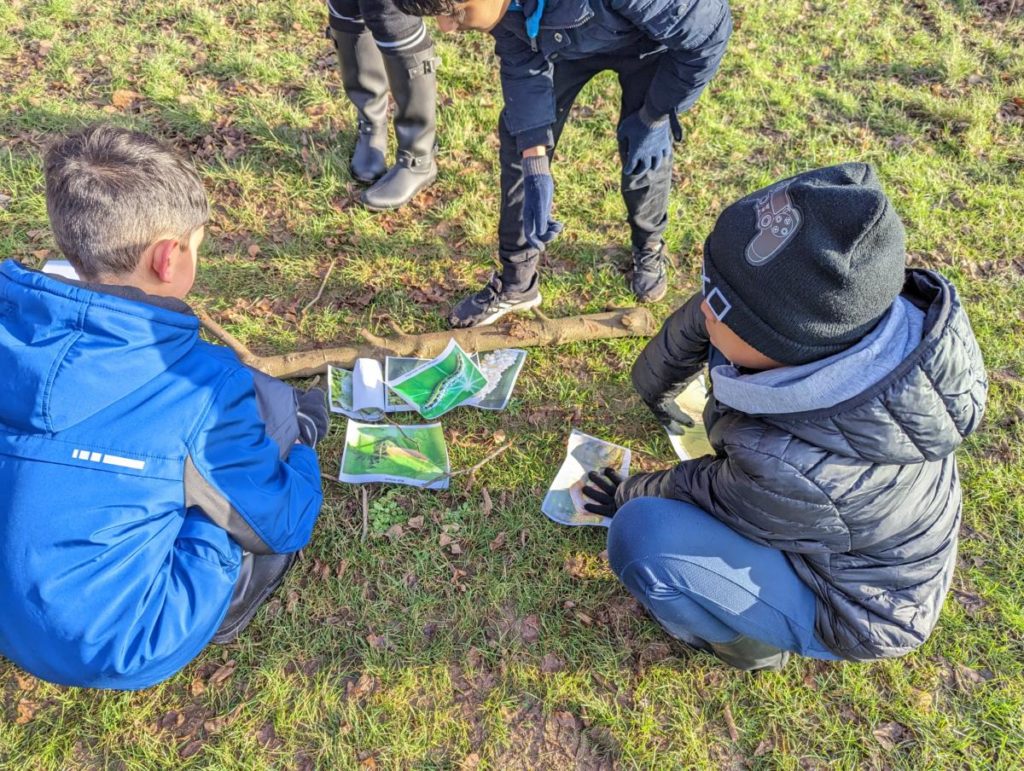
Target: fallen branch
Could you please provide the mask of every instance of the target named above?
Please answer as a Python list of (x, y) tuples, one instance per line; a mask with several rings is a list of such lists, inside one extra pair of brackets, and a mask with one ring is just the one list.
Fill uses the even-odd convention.
[(456, 477), (469, 474), (471, 481), (475, 479), (475, 473), (492, 460), (506, 451), (512, 446), (511, 441), (493, 451), (475, 465), (467, 468), (441, 474), (431, 479), (424, 483), (424, 487), (429, 487), (445, 479), (449, 480)]
[(504, 331), (493, 326), (477, 327), (419, 334), (405, 334), (395, 327), (392, 335), (381, 337), (363, 329), (359, 333), (366, 344), (334, 347), (269, 356), (256, 355), (203, 311), (196, 311), (201, 323), (213, 336), (233, 350), (244, 363), (275, 377), (306, 377), (326, 372), (328, 364), (349, 369), (359, 357), (382, 358), (387, 355), (426, 358), (432, 358), (441, 353), (453, 337), (466, 351), (486, 352), (504, 348), (522, 348), (612, 338), (653, 336), (657, 329), (653, 316), (645, 307), (625, 309), (558, 319), (539, 318), (535, 319), (517, 318), (512, 326)]

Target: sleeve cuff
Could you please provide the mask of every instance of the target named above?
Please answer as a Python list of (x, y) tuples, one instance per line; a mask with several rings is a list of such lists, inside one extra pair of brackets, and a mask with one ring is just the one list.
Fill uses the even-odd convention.
[(553, 146), (554, 142), (552, 127), (548, 125), (528, 130), (516, 136), (517, 149), (520, 154), (529, 148), (543, 145), (549, 148)]
[(667, 118), (667, 113), (658, 113), (656, 110), (652, 110), (646, 100), (639, 110), (639, 116), (642, 122), (649, 127), (651, 127), (660, 123)]
[(522, 167), (524, 176), (549, 175), (550, 171), (549, 157), (546, 155), (541, 156), (531, 156), (522, 159)]

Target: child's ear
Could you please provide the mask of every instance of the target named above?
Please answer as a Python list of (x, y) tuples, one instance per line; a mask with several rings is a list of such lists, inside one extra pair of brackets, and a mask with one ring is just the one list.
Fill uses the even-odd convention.
[(181, 245), (177, 239), (163, 239), (158, 241), (151, 247), (150, 268), (155, 278), (164, 283), (172, 283), (175, 277), (180, 257)]

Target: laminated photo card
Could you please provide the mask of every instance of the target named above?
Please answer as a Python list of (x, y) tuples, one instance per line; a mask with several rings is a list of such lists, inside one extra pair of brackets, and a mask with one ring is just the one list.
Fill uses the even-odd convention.
[(583, 487), (588, 484), (587, 474), (591, 471), (600, 471), (608, 467), (615, 469), (624, 478), (628, 477), (631, 460), (631, 451), (627, 448), (602, 440), (573, 429), (569, 437), (567, 455), (543, 501), (541, 511), (556, 523), (573, 526), (610, 526), (611, 518), (591, 513), (584, 509), (586, 501), (582, 492)]
[(347, 427), (345, 443), (338, 481), (353, 483), (389, 482), (430, 489), (448, 489), (450, 464), (443, 432), (440, 423), (407, 426), (383, 425), (369, 425), (350, 420)]
[(390, 381), (388, 385), (425, 418), (432, 420), (442, 415), (480, 393), (487, 385), (487, 380), (468, 354), (452, 339), (439, 356)]
[(674, 433), (666, 429), (671, 446), (680, 460), (689, 460), (715, 453), (709, 441), (703, 419), (703, 411), (707, 398), (707, 390), (704, 376), (697, 376), (674, 401), (683, 411), (694, 419), (694, 426), (686, 428), (682, 433)]
[[(526, 351), (519, 349), (500, 349), (484, 354), (472, 354), (470, 358), (477, 364), (487, 381), (484, 389), (458, 406), (474, 407), (487, 410), (503, 410), (507, 408), (518, 378), (526, 359)], [(430, 360), (410, 357), (387, 357), (385, 364), (385, 381), (389, 384)]]
[(384, 413), (411, 411), (413, 409), (402, 400), (389, 392), (385, 385), (385, 378), (378, 360), (367, 358), (359, 358), (351, 371), (330, 366), (328, 380), (330, 408), (332, 412), (339, 413), (358, 420), (380, 420)]

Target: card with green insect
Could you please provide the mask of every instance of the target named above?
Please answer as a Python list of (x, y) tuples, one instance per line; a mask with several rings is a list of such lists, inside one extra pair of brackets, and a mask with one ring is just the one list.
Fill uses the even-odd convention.
[(350, 420), (347, 427), (345, 443), (339, 476), (341, 482), (358, 483), (388, 482), (432, 489), (448, 489), (450, 464), (441, 424), (413, 425), (369, 425)]
[(487, 379), (469, 355), (452, 339), (439, 356), (389, 382), (388, 386), (408, 403), (417, 409), (422, 416), (431, 420), (440, 416), (479, 393), (487, 386)]

